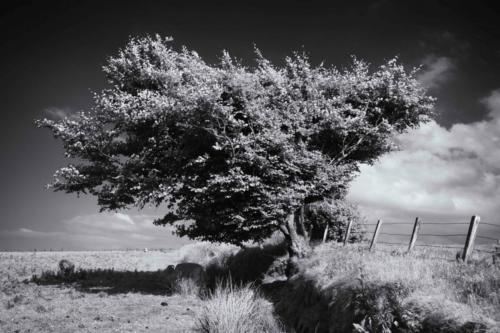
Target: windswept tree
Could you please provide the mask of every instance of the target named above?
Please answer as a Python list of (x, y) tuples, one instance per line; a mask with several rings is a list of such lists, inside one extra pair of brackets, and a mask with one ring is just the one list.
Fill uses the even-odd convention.
[[(429, 120), (432, 113), (433, 101), (415, 79), (415, 70), (407, 71), (393, 59), (372, 72), (365, 62), (354, 59), (351, 68), (340, 70), (322, 65), (312, 66), (306, 55), (298, 54), (286, 58), (283, 66), (274, 65), (257, 50), (255, 66), (245, 67), (224, 51), (218, 65), (207, 64), (196, 52), (187, 49), (175, 50), (171, 45), (171, 38), (155, 37), (133, 38), (116, 56), (110, 58), (103, 68), (111, 87), (96, 94), (94, 108), (77, 116), (56, 121), (46, 119), (38, 121), (38, 126), (48, 128), (63, 143), (66, 155), (74, 162), (56, 170), (53, 190), (96, 195), (101, 210), (117, 210), (132, 206), (165, 205), (170, 208), (170, 213), (154, 222), (159, 225), (175, 224), (179, 235), (197, 239), (241, 244), (246, 241), (260, 241), (280, 229), (288, 242), (290, 255), (295, 258), (308, 252), (307, 231), (302, 220), (296, 217), (305, 205), (325, 199), (341, 199), (361, 163), (372, 163), (383, 154), (392, 150), (394, 136)], [(191, 221), (187, 223), (174, 223), (180, 220)]]

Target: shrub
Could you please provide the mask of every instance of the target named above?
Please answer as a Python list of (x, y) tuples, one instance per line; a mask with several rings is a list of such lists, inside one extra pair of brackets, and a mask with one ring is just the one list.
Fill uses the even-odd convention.
[(75, 269), (75, 265), (71, 262), (69, 260), (63, 259), (61, 260), (60, 260), (58, 264), (59, 268), (59, 273), (61, 276), (68, 277), (74, 273)]
[(364, 224), (367, 222), (360, 212), (357, 206), (342, 199), (338, 199), (330, 201), (320, 201), (309, 205), (305, 213), (306, 220), (312, 231), (311, 239), (317, 241), (323, 238), (325, 226), (328, 225), (327, 240), (342, 241), (344, 237), (348, 222), (352, 220), (351, 233), (349, 239), (350, 242), (358, 242), (364, 239)]
[(273, 315), (273, 307), (271, 303), (260, 296), (250, 284), (238, 287), (229, 282), (225, 284), (219, 283), (213, 292), (208, 297), (198, 318), (197, 327), (201, 332), (220, 333), (232, 332), (245, 333), (272, 333), (283, 332), (282, 326)]
[(197, 263), (205, 267), (214, 260), (222, 260), (232, 254), (236, 253), (239, 249), (237, 246), (223, 243), (198, 242), (196, 243), (188, 244), (176, 250), (175, 254), (178, 262), (186, 262)]

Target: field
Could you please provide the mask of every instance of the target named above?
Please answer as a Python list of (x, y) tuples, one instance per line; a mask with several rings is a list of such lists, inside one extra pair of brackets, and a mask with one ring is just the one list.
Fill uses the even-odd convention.
[[(355, 326), (361, 332), (500, 332), (500, 268), (492, 263), (490, 257), (475, 253), (468, 264), (457, 262), (453, 251), (442, 249), (419, 249), (409, 256), (394, 248), (381, 246), (374, 252), (369, 252), (364, 245), (343, 246), (333, 243), (317, 246), (312, 256), (299, 262), (300, 272), (287, 282), (279, 269), (279, 259), (283, 257), (283, 248), (275, 244), (241, 250), (233, 246), (197, 243), (172, 251), (28, 252), (0, 253), (0, 332), (281, 332), (285, 330), (279, 322), (284, 322), (289, 332), (351, 332)], [(197, 262), (206, 267), (211, 282), (229, 272), (235, 284), (212, 283), (212, 292), (199, 293), (199, 289), (189, 284), (181, 284), (174, 294), (164, 288), (162, 271), (169, 265), (180, 262)], [(60, 259), (70, 260), (81, 270), (89, 283), (85, 285), (74, 283), (38, 284), (30, 282), (33, 276), (43, 277), (42, 272), (47, 271), (57, 272)], [(258, 286), (267, 299), (255, 290)]]
[(2, 307), (0, 311), (0, 331), (5, 332), (163, 332), (168, 331), (175, 332), (192, 331), (195, 313), (200, 310), (200, 302), (195, 296), (177, 295), (166, 296), (135, 292), (131, 290), (113, 294), (109, 294), (104, 291), (86, 292), (78, 290), (71, 286), (45, 286), (22, 282), (35, 274), (39, 275), (46, 270), (57, 271), (57, 263), (64, 258), (73, 262), (81, 269), (108, 269), (113, 268), (118, 271), (154, 271), (165, 268), (170, 264), (175, 264), (179, 259), (174, 253), (155, 251), (148, 252), (138, 251), (104, 251), (100, 252), (32, 252), (0, 253), (0, 302)]
[[(252, 286), (224, 284), (222, 280), (216, 283), (211, 293), (185, 280), (177, 281), (173, 293), (163, 271), (169, 265), (184, 262), (195, 262), (205, 266), (229, 256), (237, 251), (236, 246), (199, 243), (186, 246), (176, 251), (101, 251), (79, 252), (0, 252), (0, 332), (200, 332), (281, 332), (280, 326), (273, 316), (272, 304), (260, 296)], [(58, 280), (58, 264), (61, 259), (69, 260), (76, 265), (76, 272), (71, 276), (80, 278), (77, 284)]]

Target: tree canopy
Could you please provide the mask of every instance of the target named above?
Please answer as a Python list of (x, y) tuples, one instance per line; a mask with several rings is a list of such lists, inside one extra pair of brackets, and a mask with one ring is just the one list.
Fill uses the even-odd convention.
[(110, 57), (103, 70), (111, 87), (95, 94), (95, 106), (90, 110), (62, 120), (40, 119), (37, 126), (46, 127), (63, 143), (66, 155), (73, 162), (56, 171), (52, 186), (55, 191), (95, 194), (102, 210), (114, 210), (135, 206), (142, 208), (146, 205), (167, 205), (171, 212), (154, 223), (162, 225), (185, 219), (193, 222), (176, 224), (178, 234), (205, 240), (230, 242), (237, 244), (250, 240), (261, 241), (277, 230), (287, 231), (286, 219), (306, 204), (327, 198), (336, 199), (343, 198), (349, 183), (358, 170), (360, 163), (372, 163), (383, 154), (395, 148), (393, 141), (394, 136), (429, 120), (432, 114), (433, 100), (415, 79), (416, 69), (408, 71), (394, 59), (372, 71), (365, 62), (355, 59), (349, 68), (341, 70), (321, 64), (313, 66), (305, 54), (295, 54), (286, 58), (282, 67), (271, 63), (256, 49), (255, 66), (244, 66), (224, 51), (218, 64), (208, 64), (197, 53), (186, 48), (174, 49), (169, 38), (155, 37), (133, 38), (116, 56)]

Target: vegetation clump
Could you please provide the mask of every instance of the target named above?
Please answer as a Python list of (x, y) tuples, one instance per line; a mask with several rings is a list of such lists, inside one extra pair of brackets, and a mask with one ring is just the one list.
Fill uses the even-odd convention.
[(202, 310), (198, 317), (197, 327), (200, 332), (213, 333), (239, 332), (244, 333), (279, 333), (284, 331), (281, 324), (275, 319), (273, 305), (259, 294), (251, 285), (236, 286), (229, 282), (227, 284), (219, 283), (204, 303)]

